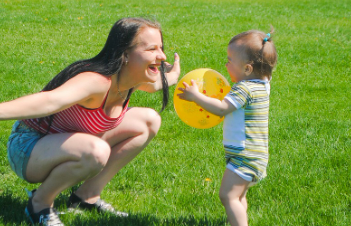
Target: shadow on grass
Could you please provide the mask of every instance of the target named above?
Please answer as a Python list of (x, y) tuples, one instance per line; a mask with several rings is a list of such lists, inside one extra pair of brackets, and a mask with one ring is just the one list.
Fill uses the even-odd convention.
[(7, 192), (5, 192), (0, 195), (0, 224), (2, 223), (6, 225), (20, 225), (23, 223), (25, 224), (27, 221), (24, 212), (24, 210), (27, 204), (26, 201), (23, 200), (18, 197), (12, 197), (14, 196)]
[(88, 218), (84, 219), (80, 217), (77, 217), (72, 220), (69, 225), (95, 226), (98, 225), (110, 226), (114, 225), (123, 226), (147, 226), (152, 225), (159, 226), (157, 225), (177, 226), (182, 225), (195, 226), (212, 226), (225, 225), (226, 220), (224, 218), (220, 219), (221, 218), (213, 219), (197, 219), (192, 216), (183, 217), (168, 219), (160, 219), (150, 215), (145, 214), (141, 214), (133, 215), (133, 214), (123, 218), (122, 217), (106, 216), (101, 216), (97, 219), (93, 219), (93, 217)]
[[(69, 213), (59, 216), (66, 225), (78, 226), (101, 226), (117, 225), (122, 226), (137, 226), (160, 225), (176, 226), (177, 225), (190, 225), (188, 226), (203, 225), (211, 226), (220, 225), (225, 225), (225, 219), (219, 217), (215, 219), (211, 218), (206, 218), (200, 219), (190, 215), (185, 217), (182, 216), (178, 218), (169, 218), (161, 219), (151, 215), (145, 214), (131, 214), (127, 217), (119, 217), (109, 214), (101, 215), (95, 212), (80, 214)], [(27, 204), (27, 201), (13, 195), (5, 190), (0, 196), (0, 225), (30, 225), (24, 213), (24, 210)], [(60, 206), (64, 205), (67, 197), (59, 196), (54, 205)]]

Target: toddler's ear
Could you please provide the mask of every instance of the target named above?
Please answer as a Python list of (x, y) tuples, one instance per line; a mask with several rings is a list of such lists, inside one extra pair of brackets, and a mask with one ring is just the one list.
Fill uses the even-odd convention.
[(244, 70), (246, 76), (248, 76), (252, 73), (253, 69), (252, 65), (250, 64), (246, 64)]

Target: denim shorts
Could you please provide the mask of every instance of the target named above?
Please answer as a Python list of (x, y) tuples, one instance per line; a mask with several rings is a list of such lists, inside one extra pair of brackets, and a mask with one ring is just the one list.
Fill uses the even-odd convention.
[(24, 122), (19, 120), (15, 122), (13, 126), (12, 131), (7, 144), (8, 155), (8, 159), (11, 167), (14, 172), (22, 179), (27, 180), (25, 176), (26, 176), (26, 169), (29, 158), (34, 147), (38, 140), (43, 137), (43, 134), (27, 126)]

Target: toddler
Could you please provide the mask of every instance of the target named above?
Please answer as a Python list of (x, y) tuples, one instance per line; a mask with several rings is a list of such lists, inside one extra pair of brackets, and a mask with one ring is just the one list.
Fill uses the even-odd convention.
[(270, 84), (273, 69), (277, 61), (277, 54), (276, 49), (271, 39), (271, 32), (267, 34), (256, 30), (252, 30), (238, 34), (233, 37), (229, 43), (227, 50), (227, 56), (228, 60), (226, 67), (231, 79), (234, 84), (229, 92), (222, 101), (214, 98), (209, 97), (199, 92), (196, 83), (192, 80), (190, 85), (183, 83), (184, 87), (178, 89), (183, 92), (178, 94), (179, 98), (185, 100), (194, 102), (213, 114), (220, 116), (225, 116), (223, 127), (223, 143), (225, 151), (226, 163), (226, 169), (224, 173), (220, 190), (220, 198), (225, 208), (228, 219), (231, 225), (248, 225), (246, 195), (248, 188), (265, 177), (268, 160), (268, 123)]

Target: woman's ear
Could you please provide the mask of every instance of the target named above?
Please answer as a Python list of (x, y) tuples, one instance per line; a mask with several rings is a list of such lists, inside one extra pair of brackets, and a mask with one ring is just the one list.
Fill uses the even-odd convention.
[(251, 64), (246, 64), (244, 70), (245, 75), (248, 76), (253, 72), (253, 68)]
[(128, 53), (124, 52), (123, 55), (123, 62), (126, 66), (128, 63)]

